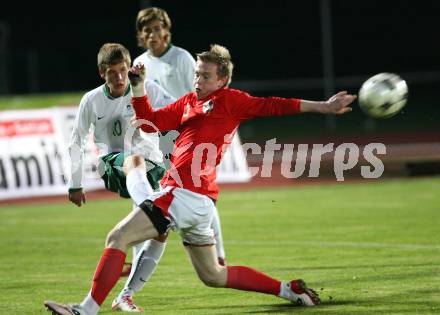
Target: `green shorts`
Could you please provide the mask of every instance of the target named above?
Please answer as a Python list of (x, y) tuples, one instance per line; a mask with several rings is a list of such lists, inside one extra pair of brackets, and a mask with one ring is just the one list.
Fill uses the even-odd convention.
[[(124, 152), (113, 152), (101, 157), (103, 163), (102, 167), (104, 168), (102, 178), (105, 184), (106, 189), (110, 191), (118, 193), (121, 197), (126, 198), (130, 198), (126, 185), (126, 177), (123, 171), (123, 164), (125, 157)], [(166, 170), (164, 166), (153, 162), (149, 160), (145, 160), (147, 169), (147, 178), (150, 184), (155, 191), (160, 188), (159, 182), (162, 178)]]

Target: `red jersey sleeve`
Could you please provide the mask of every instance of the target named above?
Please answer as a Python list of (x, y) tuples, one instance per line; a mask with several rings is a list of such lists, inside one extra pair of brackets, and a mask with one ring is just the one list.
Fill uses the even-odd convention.
[(300, 99), (275, 97), (255, 97), (241, 91), (235, 90), (231, 90), (232, 93), (229, 96), (228, 104), (233, 105), (230, 109), (231, 113), (237, 120), (241, 121), (263, 116), (277, 116), (297, 114), (300, 113)]
[(146, 120), (148, 123), (143, 123), (140, 127), (143, 131), (148, 132), (165, 131), (170, 130), (174, 130), (178, 129), (181, 123), (183, 112), (185, 102), (183, 97), (175, 102), (170, 104), (165, 107), (158, 110), (154, 111), (146, 96), (141, 97), (133, 97), (131, 101), (133, 107), (135, 111), (136, 117), (138, 119)]

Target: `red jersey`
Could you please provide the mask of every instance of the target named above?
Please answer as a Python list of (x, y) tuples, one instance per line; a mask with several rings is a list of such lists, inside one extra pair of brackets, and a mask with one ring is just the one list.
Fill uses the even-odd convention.
[[(161, 185), (179, 187), (217, 199), (219, 189), (216, 183), (216, 166), (220, 163), (223, 153), (231, 142), (237, 128), (242, 121), (261, 116), (277, 116), (300, 113), (300, 100), (275, 97), (254, 97), (242, 91), (226, 88), (222, 88), (199, 100), (195, 92), (186, 95), (164, 108), (154, 111), (151, 106), (146, 96), (132, 99), (132, 104), (135, 110), (137, 118), (146, 120), (154, 124), (157, 129), (161, 131), (175, 130), (179, 132), (171, 158), (171, 167), (162, 180)], [(145, 132), (156, 132), (156, 128), (144, 123), (141, 127)]]

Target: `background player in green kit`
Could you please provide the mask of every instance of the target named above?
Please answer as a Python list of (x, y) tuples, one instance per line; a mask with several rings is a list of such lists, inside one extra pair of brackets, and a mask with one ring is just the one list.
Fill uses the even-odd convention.
[[(83, 165), (83, 153), (89, 132), (92, 128), (94, 141), (97, 147), (100, 158), (100, 164), (98, 168), (108, 190), (119, 193), (121, 197), (130, 198), (131, 194), (135, 202), (137, 193), (130, 187), (135, 185), (125, 185), (124, 165), (128, 171), (129, 161), (140, 157), (148, 163), (148, 182), (152, 190), (159, 188), (158, 181), (162, 176), (163, 170), (162, 157), (158, 147), (157, 134), (149, 135), (145, 134), (141, 135), (140, 130), (135, 130), (129, 125), (133, 112), (130, 102), (130, 87), (127, 74), (131, 63), (131, 58), (127, 49), (122, 45), (115, 43), (106, 43), (100, 49), (98, 55), (98, 67), (100, 76), (105, 80), (104, 84), (86, 93), (81, 100), (74, 124), (69, 149), (71, 160), (71, 174), (69, 184), (69, 200), (79, 206), (87, 200), (82, 187)], [(154, 107), (160, 109), (174, 100), (165, 90), (155, 83), (146, 79), (144, 84), (148, 94), (153, 99)], [(131, 138), (126, 140), (126, 132), (129, 127), (133, 130)], [(129, 147), (133, 148), (129, 154), (123, 150)]]
[[(147, 134), (130, 126), (130, 120), (134, 113), (130, 104), (131, 96), (127, 73), (131, 63), (130, 52), (123, 46), (116, 43), (106, 43), (100, 49), (98, 55), (98, 68), (100, 77), (105, 80), (104, 84), (86, 93), (81, 100), (74, 124), (69, 149), (71, 160), (71, 170), (69, 186), (69, 200), (79, 206), (86, 202), (86, 196), (82, 186), (83, 166), (83, 154), (88, 135), (92, 129), (94, 141), (99, 153), (99, 162), (98, 169), (107, 189), (117, 193), (124, 198), (132, 198), (135, 205), (141, 202), (155, 190), (159, 189), (159, 181), (162, 177), (165, 170), (162, 153), (159, 149), (158, 133)], [(144, 85), (156, 109), (163, 107), (175, 100), (162, 87), (150, 80), (145, 80)], [(143, 165), (144, 172), (130, 172), (134, 165)], [(126, 307), (133, 310), (129, 302)], [(156, 251), (153, 245), (149, 251)]]

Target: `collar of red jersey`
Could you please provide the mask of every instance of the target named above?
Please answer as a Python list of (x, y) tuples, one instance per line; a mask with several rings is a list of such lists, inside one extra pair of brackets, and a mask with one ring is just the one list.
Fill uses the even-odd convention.
[(215, 91), (201, 99), (197, 100), (197, 102), (204, 102), (210, 99), (214, 98), (219, 94), (223, 92), (223, 91), (227, 89), (227, 87), (223, 87)]

